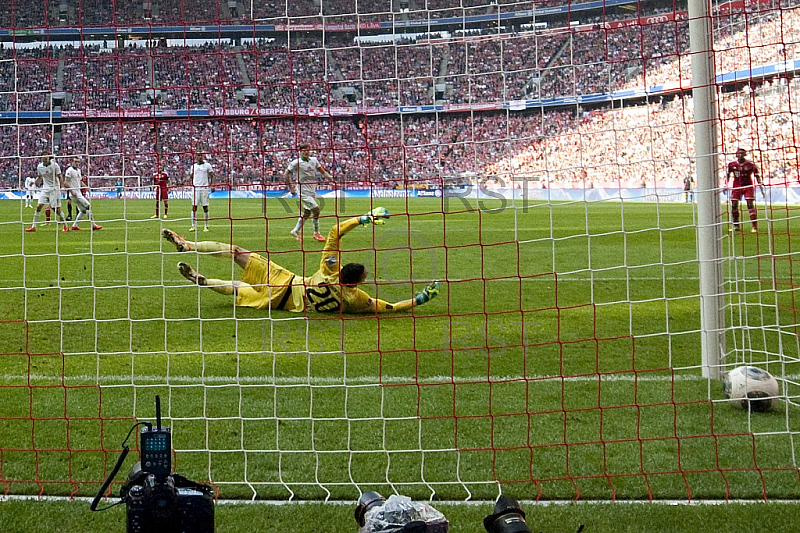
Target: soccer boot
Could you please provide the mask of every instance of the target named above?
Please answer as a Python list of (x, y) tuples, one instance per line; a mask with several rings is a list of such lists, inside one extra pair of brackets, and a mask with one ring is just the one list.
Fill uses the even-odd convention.
[(302, 238), (299, 234), (299, 233), (293, 230), (290, 233), (291, 236), (298, 242), (302, 242)]
[(94, 231), (102, 229), (103, 227), (102, 225), (98, 225), (96, 224), (92, 226), (92, 230)]
[(313, 235), (314, 239), (315, 239), (320, 242), (325, 242), (326, 238), (321, 235), (322, 234), (316, 233)]
[(182, 237), (173, 231), (165, 228), (161, 232), (164, 239), (169, 242), (175, 246), (178, 252), (192, 251), (192, 249), (188, 242)]
[(198, 285), (203, 286), (207, 284), (205, 277), (201, 275), (196, 271), (188, 264), (180, 261), (177, 265), (180, 273), (188, 280)]

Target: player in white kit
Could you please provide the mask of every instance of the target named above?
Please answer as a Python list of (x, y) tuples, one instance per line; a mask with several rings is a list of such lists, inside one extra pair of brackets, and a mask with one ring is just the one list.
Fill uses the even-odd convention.
[(196, 155), (196, 161), (189, 170), (189, 175), (192, 179), (193, 189), (193, 205), (191, 218), (192, 224), (190, 231), (196, 230), (196, 214), (198, 205), (202, 206), (204, 213), (204, 232), (209, 232), (209, 190), (215, 176), (212, 165), (204, 160), (204, 153), (198, 152)]
[(312, 215), (314, 230), (314, 237), (317, 241), (325, 242), (325, 238), (320, 234), (319, 225), (320, 208), (316, 201), (317, 171), (329, 180), (333, 178), (319, 162), (317, 158), (310, 155), (310, 144), (303, 143), (298, 146), (300, 157), (292, 161), (284, 172), (284, 178), (291, 195), (296, 195), (295, 185), (292, 181), (292, 174), (296, 174), (296, 179), (299, 185), (301, 207), (302, 211), (294, 228), (290, 233), (299, 243), (303, 240), (300, 234), (305, 219)]
[(61, 170), (57, 162), (53, 161), (52, 155), (45, 153), (41, 157), (41, 161), (37, 167), (37, 183), (41, 183), (41, 189), (38, 200), (38, 204), (33, 219), (32, 225), (25, 230), (29, 232), (35, 232), (39, 216), (42, 209), (46, 206), (52, 207), (56, 214), (57, 220), (65, 225), (61, 231), (68, 232), (69, 228), (60, 207), (61, 203), (61, 195), (62, 177)]
[(36, 187), (36, 180), (33, 176), (28, 176), (25, 180), (25, 207), (33, 208), (32, 202), (35, 197)]
[(70, 197), (76, 205), (78, 213), (72, 226), (72, 230), (81, 230), (78, 224), (85, 216), (89, 219), (92, 230), (97, 230), (102, 229), (102, 226), (95, 224), (91, 210), (91, 206), (89, 202), (82, 193), (83, 181), (80, 167), (80, 158), (74, 157), (65, 173), (64, 182), (65, 187)]

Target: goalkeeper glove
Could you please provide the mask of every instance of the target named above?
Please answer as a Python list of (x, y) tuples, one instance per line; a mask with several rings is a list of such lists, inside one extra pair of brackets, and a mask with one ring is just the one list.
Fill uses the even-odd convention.
[(427, 302), (436, 297), (439, 293), (440, 281), (434, 281), (429, 284), (419, 293), (414, 298), (416, 305), (421, 305)]
[(389, 218), (389, 213), (387, 209), (383, 207), (377, 207), (368, 213), (359, 217), (360, 224), (365, 225), (371, 223), (378, 225), (379, 224), (385, 224), (387, 219)]

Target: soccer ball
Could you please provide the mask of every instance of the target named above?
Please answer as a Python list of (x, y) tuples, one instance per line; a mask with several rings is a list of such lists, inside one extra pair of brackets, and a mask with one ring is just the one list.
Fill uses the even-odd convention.
[(758, 367), (750, 366), (740, 366), (727, 373), (723, 378), (723, 389), (724, 397), (729, 400), (731, 404), (738, 408), (761, 412), (769, 411), (772, 407), (779, 392), (778, 382), (770, 373)]

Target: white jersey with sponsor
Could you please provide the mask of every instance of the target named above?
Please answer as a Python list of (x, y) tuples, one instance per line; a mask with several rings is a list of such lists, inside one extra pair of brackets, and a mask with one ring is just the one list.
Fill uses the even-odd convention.
[(82, 185), (82, 177), (81, 170), (77, 168), (70, 166), (65, 173), (65, 184), (68, 191), (73, 192), (80, 192)]
[(317, 158), (312, 156), (307, 161), (300, 158), (293, 160), (288, 167), (288, 172), (295, 174), (297, 181), (300, 185), (301, 195), (308, 195), (312, 196), (315, 194), (318, 181), (317, 172), (321, 167)]
[(190, 173), (195, 187), (206, 187), (210, 186), (209, 175), (214, 170), (211, 164), (207, 162), (201, 163), (203, 164), (194, 163), (191, 168)]
[(40, 162), (37, 167), (37, 174), (42, 180), (42, 189), (47, 191), (60, 189), (59, 177), (61, 174), (61, 170), (58, 163), (51, 161), (49, 165), (45, 165)]
[(25, 189), (28, 191), (35, 191), (36, 187), (36, 179), (30, 176), (25, 179)]

